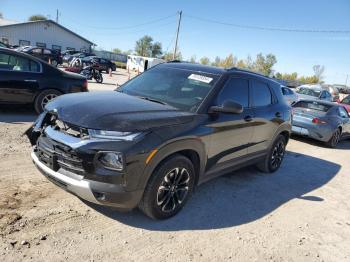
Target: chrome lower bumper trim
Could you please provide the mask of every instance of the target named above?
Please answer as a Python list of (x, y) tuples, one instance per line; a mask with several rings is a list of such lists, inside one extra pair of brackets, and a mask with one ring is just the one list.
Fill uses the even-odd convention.
[(94, 203), (99, 204), (99, 203), (94, 196), (92, 192), (88, 181), (83, 180), (79, 180), (73, 179), (62, 174), (54, 171), (45, 165), (39, 160), (34, 151), (32, 151), (31, 156), (36, 166), (43, 172), (48, 176), (51, 177), (55, 180), (57, 180), (67, 185), (66, 190), (90, 202)]

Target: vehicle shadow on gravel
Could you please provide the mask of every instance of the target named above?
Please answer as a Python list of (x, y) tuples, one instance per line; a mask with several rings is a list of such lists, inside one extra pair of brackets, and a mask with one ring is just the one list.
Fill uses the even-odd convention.
[[(305, 143), (323, 148), (330, 149), (330, 148), (326, 146), (326, 144), (320, 141), (315, 140), (307, 137), (293, 135), (291, 138), (297, 141)], [(350, 139), (342, 139), (335, 148), (338, 149), (346, 150), (350, 149)]]
[(198, 187), (196, 191), (181, 212), (171, 219), (160, 221), (155, 221), (150, 219), (143, 215), (140, 211), (136, 210), (126, 213), (118, 212), (109, 208), (94, 205), (90, 206), (102, 214), (114, 219), (120, 222), (134, 227), (157, 231), (202, 230), (206, 230), (231, 227), (255, 221), (269, 214), (280, 206), (293, 199), (297, 198), (301, 201), (324, 201), (321, 197), (306, 194), (325, 185), (337, 174), (341, 167), (340, 165), (314, 157), (288, 151), (284, 162), (279, 171), (273, 174), (264, 174), (259, 172), (253, 167), (245, 168), (219, 178), (210, 181)]
[(1, 105), (0, 108), (0, 123), (9, 123), (13, 124), (27, 122), (34, 122), (37, 117), (37, 114), (31, 106), (24, 106), (6, 105)]

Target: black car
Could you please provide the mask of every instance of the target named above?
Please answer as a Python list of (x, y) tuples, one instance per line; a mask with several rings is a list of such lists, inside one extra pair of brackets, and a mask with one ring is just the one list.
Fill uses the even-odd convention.
[(25, 46), (27, 47), (23, 47), (17, 48), (17, 51), (29, 54), (46, 62), (52, 65), (53, 66), (57, 67), (57, 65), (62, 64), (62, 58), (59, 50), (54, 50), (46, 48), (41, 47)]
[(90, 56), (82, 59), (82, 62), (85, 64), (90, 64), (94, 63), (98, 70), (100, 71), (104, 71), (109, 74), (109, 70), (114, 71), (116, 71), (116, 64), (111, 61), (110, 60), (94, 56)]
[(87, 80), (83, 76), (76, 74), (64, 72), (32, 56), (12, 50), (4, 48), (0, 48), (0, 104), (33, 104), (35, 109), (38, 113), (42, 112), (45, 106), (49, 101), (58, 96), (63, 94), (70, 93), (87, 91)]
[(172, 62), (158, 65), (124, 84), (116, 91), (67, 95), (58, 98), (48, 104), (44, 113), (40, 115), (35, 125), (27, 133), (34, 147), (31, 156), (38, 169), (52, 182), (83, 199), (97, 204), (130, 209), (138, 206), (149, 217), (161, 219), (173, 216), (183, 207), (196, 186), (210, 179), (247, 165), (257, 165), (263, 172), (274, 172), (281, 166), (291, 129), (291, 109), (286, 103), (281, 92), (280, 84), (262, 75), (238, 69), (226, 69), (187, 63)]

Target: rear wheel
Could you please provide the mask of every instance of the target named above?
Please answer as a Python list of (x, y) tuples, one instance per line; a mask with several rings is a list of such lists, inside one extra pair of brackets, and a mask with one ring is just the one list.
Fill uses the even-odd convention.
[(96, 82), (98, 83), (102, 83), (103, 81), (103, 77), (101, 72), (97, 72), (96, 74), (95, 72), (95, 77), (94, 77)]
[(326, 143), (327, 146), (333, 148), (335, 148), (339, 142), (341, 137), (341, 130), (342, 129), (338, 128), (337, 129), (333, 134), (329, 141), (327, 142)]
[(283, 135), (279, 135), (275, 140), (269, 152), (266, 156), (264, 160), (260, 163), (257, 166), (259, 170), (265, 173), (272, 173), (278, 170), (284, 158), (285, 152), (286, 143), (286, 139)]
[(43, 111), (46, 105), (51, 101), (57, 97), (57, 96), (62, 95), (62, 93), (56, 90), (50, 89), (46, 90), (45, 90), (38, 94), (34, 102), (34, 107), (36, 112), (39, 114)]
[(183, 207), (189, 198), (194, 188), (195, 174), (192, 162), (187, 158), (181, 155), (175, 155), (168, 159), (159, 166), (152, 175), (147, 185), (142, 199), (139, 204), (139, 208), (148, 216), (154, 219), (165, 219), (176, 215)]

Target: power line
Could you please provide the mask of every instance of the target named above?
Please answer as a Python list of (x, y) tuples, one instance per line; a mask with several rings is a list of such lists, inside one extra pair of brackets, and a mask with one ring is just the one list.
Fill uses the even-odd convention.
[(79, 24), (85, 27), (97, 29), (104, 30), (120, 30), (134, 28), (156, 23), (160, 21), (166, 20), (168, 19), (177, 16), (174, 14), (168, 16), (152, 20), (142, 23), (128, 26), (118, 27), (103, 27), (88, 25), (84, 23), (77, 22), (76, 20), (70, 18), (65, 17), (66, 19), (78, 24)]
[(275, 31), (285, 32), (306, 33), (323, 33), (342, 34), (349, 34), (350, 30), (333, 30), (313, 29), (309, 29), (289, 28), (269, 27), (256, 26), (250, 25), (239, 24), (231, 23), (215, 20), (205, 18), (189, 15), (183, 15), (186, 17), (197, 20), (209, 23), (222, 24), (220, 25), (230, 26), (238, 28), (250, 29), (254, 30)]

